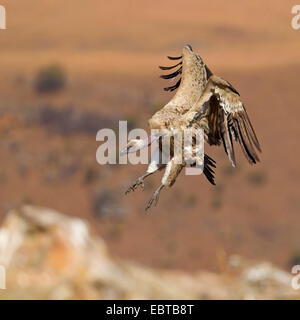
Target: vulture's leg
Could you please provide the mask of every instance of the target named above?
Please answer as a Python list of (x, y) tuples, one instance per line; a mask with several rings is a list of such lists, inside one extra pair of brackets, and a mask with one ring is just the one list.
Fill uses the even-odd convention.
[(163, 168), (165, 165), (162, 161), (162, 156), (159, 147), (157, 147), (151, 155), (151, 159), (146, 173), (137, 179), (128, 189), (125, 193), (126, 194), (127, 194), (131, 191), (134, 191), (140, 184), (144, 190), (144, 179), (157, 171)]
[(154, 193), (150, 199), (145, 209), (146, 210), (148, 210), (154, 202), (155, 206), (157, 203), (159, 198), (160, 192), (165, 186), (170, 187), (175, 183), (177, 177), (185, 165), (185, 163), (175, 163), (178, 161), (174, 160), (177, 158), (172, 158), (168, 163), (166, 167), (165, 173), (162, 179), (161, 184), (157, 190)]

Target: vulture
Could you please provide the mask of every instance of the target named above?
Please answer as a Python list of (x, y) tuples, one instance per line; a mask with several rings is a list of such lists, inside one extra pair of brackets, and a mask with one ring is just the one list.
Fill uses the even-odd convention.
[[(146, 210), (150, 208), (152, 204), (157, 204), (161, 190), (165, 187), (171, 187), (184, 167), (189, 166), (194, 167), (198, 165), (197, 156), (190, 159), (184, 158), (178, 159), (183, 154), (177, 155), (176, 143), (169, 137), (175, 132), (181, 132), (188, 129), (202, 129), (204, 134), (204, 140), (208, 145), (223, 146), (224, 150), (233, 166), (236, 167), (236, 159), (234, 149), (234, 141), (239, 144), (245, 157), (250, 164), (254, 164), (259, 161), (258, 154), (262, 150), (244, 105), (241, 100), (239, 92), (227, 81), (213, 74), (198, 54), (193, 51), (191, 45), (185, 45), (179, 57), (167, 57), (176, 64), (166, 67), (160, 66), (160, 70), (172, 70), (170, 74), (162, 75), (161, 78), (176, 80), (176, 83), (164, 88), (165, 92), (178, 90), (171, 100), (161, 109), (153, 115), (149, 122), (150, 129), (158, 133), (149, 137), (147, 141), (140, 139), (131, 140), (121, 152), (121, 155), (139, 150), (158, 140), (158, 146), (151, 155), (150, 161), (147, 171), (132, 184), (126, 192), (134, 191), (140, 185), (143, 189), (145, 178), (160, 170), (165, 169), (160, 185), (148, 202)], [(202, 167), (204, 175), (211, 184), (215, 185), (214, 176), (215, 161), (205, 153), (202, 158)], [(170, 139), (168, 154), (167, 156), (162, 147), (164, 139)], [(192, 149), (197, 148), (193, 140)], [(183, 148), (183, 143), (178, 147)]]

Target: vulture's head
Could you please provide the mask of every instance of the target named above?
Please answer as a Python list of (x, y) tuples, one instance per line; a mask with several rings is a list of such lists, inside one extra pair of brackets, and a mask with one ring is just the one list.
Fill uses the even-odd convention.
[(146, 141), (142, 139), (133, 139), (129, 141), (125, 148), (123, 148), (120, 152), (120, 154), (121, 156), (129, 153), (133, 153), (147, 146), (148, 145)]
[(133, 153), (146, 147), (150, 146), (154, 141), (158, 140), (161, 135), (162, 134), (158, 134), (154, 135), (150, 135), (147, 139), (131, 139), (128, 143), (125, 148), (123, 148), (120, 152), (120, 156), (122, 156), (129, 153)]

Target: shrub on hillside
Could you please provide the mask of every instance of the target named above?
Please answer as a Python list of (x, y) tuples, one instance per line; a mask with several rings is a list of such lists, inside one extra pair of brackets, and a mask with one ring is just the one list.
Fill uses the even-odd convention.
[(66, 84), (66, 76), (64, 71), (62, 67), (58, 65), (50, 65), (40, 70), (37, 75), (35, 81), (35, 90), (40, 93), (49, 93), (58, 91), (64, 88)]

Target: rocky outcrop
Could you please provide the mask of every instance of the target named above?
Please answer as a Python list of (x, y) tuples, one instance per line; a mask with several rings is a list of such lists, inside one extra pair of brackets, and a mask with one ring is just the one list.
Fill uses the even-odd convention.
[(250, 263), (237, 256), (231, 257), (226, 265), (224, 272), (217, 274), (201, 271), (191, 274), (179, 271), (161, 270), (156, 270), (128, 261), (124, 261), (111, 257), (102, 238), (90, 236), (88, 224), (82, 220), (68, 217), (49, 209), (28, 206), (24, 206), (8, 213), (0, 231), (0, 264), (6, 267), (6, 290), (0, 290), (0, 299), (155, 299), (269, 299), (300, 298), (300, 291), (292, 290), (291, 283), (291, 275), (267, 262), (257, 263)]

